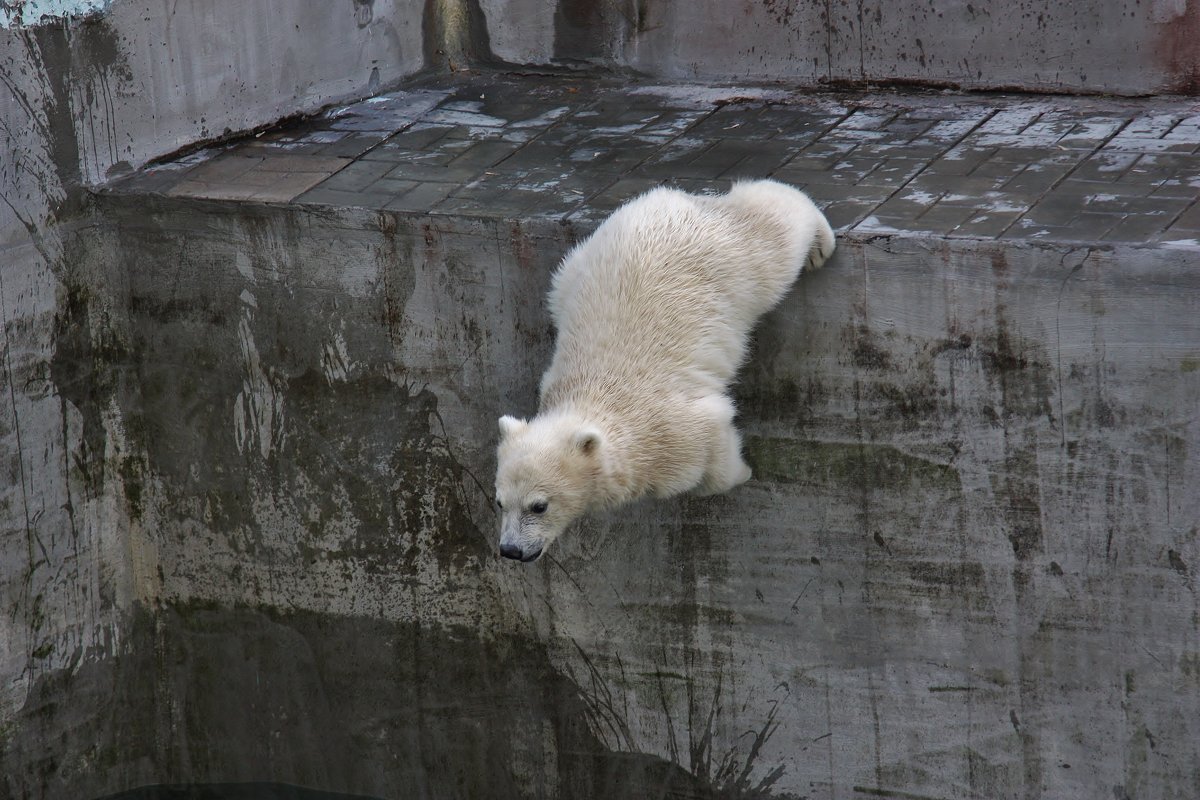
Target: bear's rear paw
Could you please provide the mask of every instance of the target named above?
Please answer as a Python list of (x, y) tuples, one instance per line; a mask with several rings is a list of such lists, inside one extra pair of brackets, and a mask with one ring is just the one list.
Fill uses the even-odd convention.
[(693, 492), (700, 496), (707, 496), (724, 493), (748, 481), (752, 475), (751, 468), (739, 459), (739, 463), (722, 474), (707, 473), (702, 481)]
[(817, 232), (808, 256), (806, 269), (815, 269), (821, 267), (834, 252), (836, 244), (834, 232), (822, 214), (817, 224)]

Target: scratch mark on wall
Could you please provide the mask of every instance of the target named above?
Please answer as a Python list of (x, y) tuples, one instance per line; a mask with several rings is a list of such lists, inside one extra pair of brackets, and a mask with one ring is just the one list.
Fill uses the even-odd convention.
[[(1064, 408), (1062, 370), (1061, 307), (1066, 286), (1072, 277), (1083, 267), (1091, 253), (1090, 247), (1077, 264), (1073, 265), (1060, 286), (1056, 303), (1055, 321), (1056, 335), (1057, 381), (1058, 385), (1059, 425), (1062, 446), (1066, 447), (1066, 430), (1067, 422)], [(1071, 252), (1064, 255), (1062, 260), (1064, 265)]]
[[(0, 328), (3, 332), (3, 367), (12, 413), (12, 427), (16, 443), (17, 455), (17, 477), (20, 488), (26, 543), (27, 566), (23, 577), (24, 591), (32, 595), (33, 577), (39, 566), (48, 564), (49, 560), (44, 547), (37, 541), (42, 553), (40, 561), (36, 558), (34, 545), (37, 538), (30, 514), (27, 479), (25, 472), (25, 457), (11, 365), (11, 348), (3, 281), (3, 270), (0, 270)], [(25, 607), (27, 612), (28, 642), (35, 642), (37, 631), (37, 600), (29, 596)]]
[(278, 385), (263, 367), (253, 332), (254, 316), (257, 306), (254, 296), (246, 289), (241, 296), (243, 304), (241, 318), (238, 325), (238, 336), (243, 362), (243, 387), (234, 402), (234, 434), (239, 452), (244, 454), (256, 449), (261, 457), (265, 459), (282, 444), (284, 415), (284, 387)]
[(322, 360), (322, 369), (327, 380), (330, 384), (341, 381), (345, 381), (348, 377), (353, 364), (349, 356), (345, 339), (342, 331), (335, 331), (330, 339), (323, 345)]

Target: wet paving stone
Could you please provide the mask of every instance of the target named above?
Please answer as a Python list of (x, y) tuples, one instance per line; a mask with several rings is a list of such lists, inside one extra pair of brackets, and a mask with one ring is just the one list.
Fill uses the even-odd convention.
[(288, 126), (145, 168), (102, 189), (250, 202), (340, 205), (427, 214), (598, 220), (636, 194), (664, 184), (699, 192), (725, 191), (733, 180), (771, 177), (805, 188), (840, 230), (984, 238), (1188, 243), (1200, 233), (1200, 102), (1162, 97), (1142, 100), (921, 93), (844, 94), (761, 88), (646, 84), (583, 76), (539, 76), (476, 73), (425, 78), (406, 88), (354, 103)]

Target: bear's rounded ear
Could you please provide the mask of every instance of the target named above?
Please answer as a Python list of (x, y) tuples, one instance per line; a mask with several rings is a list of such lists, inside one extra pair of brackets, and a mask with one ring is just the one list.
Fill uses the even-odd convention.
[(588, 427), (578, 430), (574, 437), (574, 442), (577, 449), (585, 455), (591, 455), (597, 451), (601, 445), (602, 441), (602, 433), (597, 429)]
[(502, 439), (514, 434), (525, 428), (528, 424), (524, 421), (511, 416), (506, 415), (499, 418), (499, 428)]

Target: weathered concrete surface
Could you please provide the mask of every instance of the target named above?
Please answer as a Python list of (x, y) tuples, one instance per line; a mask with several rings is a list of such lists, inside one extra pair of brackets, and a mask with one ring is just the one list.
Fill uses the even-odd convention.
[(782, 79), (809, 84), (859, 82), (950, 84), (968, 89), (1020, 88), (1037, 91), (1137, 94), (1196, 91), (1200, 64), (1200, 8), (1191, 0), (1155, 0), (1139, 3), (1116, 0), (1084, 4), (1037, 2), (864, 2), (857, 0), (817, 3), (794, 0), (600, 0), (479, 0), (486, 14), (493, 55), (516, 63), (576, 65), (590, 63), (629, 67), (658, 77), (707, 80)]
[[(366, 617), (198, 604), (170, 604), (152, 611), (139, 607), (124, 626), (130, 642), (114, 657), (42, 677), (34, 686), (19, 721), (24, 733), (5, 753), (5, 797), (97, 797), (96, 787), (181, 785), (174, 793), (130, 792), (122, 798), (211, 797), (232, 800), (280, 797), (289, 800), (334, 800), (341, 797), (532, 797), (553, 795), (636, 800), (649, 787), (672, 787), (690, 797), (709, 797), (704, 785), (669, 763), (646, 755), (609, 753), (586, 725), (586, 707), (576, 687), (552, 669), (543, 649), (526, 638), (482, 638), (470, 628), (428, 628)], [(308, 787), (312, 792), (272, 790), (271, 784)], [(235, 784), (260, 784), (252, 792)]]
[(368, 93), (418, 71), (424, 63), (420, 4), (415, 0), (348, 2), (311, 7), (278, 0), (262, 0), (249, 4), (228, 0), (200, 5), (119, 0), (102, 14), (0, 30), (0, 75), (7, 90), (5, 116), (15, 153), (26, 147), (50, 146), (65, 161), (79, 160), (79, 173), (87, 182), (99, 182), (122, 163), (133, 166), (186, 145), (254, 127)]
[[(552, 574), (553, 623), (606, 679), (639, 700), (632, 725), (656, 752), (673, 752), (683, 721), (716, 706), (730, 713), (724, 740), (777, 723), (758, 763), (788, 768), (775, 787), (809, 796), (1035, 797), (1194, 796), (1198, 788), (1196, 645), (1197, 468), (1196, 287), (1184, 260), (1139, 253), (965, 247), (902, 239), (846, 244), (831, 270), (811, 277), (762, 329), (739, 395), (756, 481), (728, 498), (641, 509), (565, 542), (559, 557), (571, 580)], [(560, 609), (583, 606), (572, 619)]]
[(1200, 102), (1182, 99), (1042, 98), (919, 92), (813, 93), (770, 87), (721, 87), (605, 79), (574, 75), (555, 78), (483, 73), (464, 76), (434, 76), (293, 125), (146, 169), (111, 186), (115, 192), (423, 212), (436, 216), (595, 221), (626, 200), (665, 181), (691, 191), (722, 191), (732, 180), (770, 176), (808, 191), (835, 227), (856, 233), (917, 232), (968, 238), (1164, 244), (1195, 249), (1200, 236)]
[[(515, 576), (496, 564), (486, 469), (495, 406), (518, 404), (538, 366), (515, 353), (550, 344), (536, 297), (564, 242), (488, 224), (445, 228), (373, 213), (333, 214), (142, 199), (105, 206), (117, 228), (90, 231), (101, 242), (84, 282), (94, 290), (86, 309), (106, 312), (91, 336), (110, 345), (77, 354), (77, 371), (92, 376), (93, 404), (108, 410), (109, 430), (84, 417), (79, 436), (107, 442), (113, 501), (127, 515), (116, 533), (127, 549), (134, 612), (117, 616), (120, 642), (38, 670), (0, 741), (1, 797), (93, 796), (149, 783), (282, 782), (383, 797), (645, 797), (669, 789), (710, 797), (711, 785), (653, 754), (610, 749), (587, 723), (588, 697), (560, 670), (509, 596)], [(520, 374), (520, 381), (495, 382), (494, 362)], [(500, 275), (490, 257), (492, 245), (503, 246)], [(492, 328), (498, 303), (507, 325)]]
[[(80, 188), (189, 144), (367, 93), (409, 74), (423, 64), (420, 4), (388, 1), (306, 5), (282, 2), (179, 4), (120, 0), (112, 3), (5, 4), (0, 34), (0, 416), (0, 750), (18, 747), (28, 771), (3, 771), (0, 796), (57, 796), (66, 782), (90, 793), (115, 788), (86, 757), (63, 770), (59, 739), (68, 730), (95, 731), (123, 712), (120, 706), (78, 703), (53, 728), (17, 719), (47, 675), (75, 674), (132, 646), (126, 617), (136, 599), (135, 579), (142, 558), (124, 492), (131, 462), (120, 417), (110, 403), (124, 378), (95, 368), (99, 359), (119, 359), (124, 343), (107, 337), (108, 298), (124, 295), (93, 267), (113, 261), (84, 207)], [(40, 17), (87, 6), (102, 12), (82, 18)]]
[[(483, 780), (501, 796), (659, 796), (666, 762), (681, 766), (698, 791), (770, 797), (1193, 797), (1200, 786), (1200, 633), (1196, 592), (1200, 313), (1190, 251), (987, 243), (897, 237), (849, 238), (827, 269), (806, 278), (761, 328), (737, 395), (756, 479), (730, 496), (648, 504), (580, 526), (546, 562), (530, 569), (497, 563), (489, 502), (494, 418), (502, 411), (528, 412), (553, 339), (540, 304), (551, 265), (587, 227), (108, 195), (102, 203), (117, 228), (105, 269), (131, 278), (111, 289), (105, 330), (125, 348), (93, 355), (96, 373), (122, 377), (108, 397), (129, 443), (124, 498), (130, 510), (138, 596), (151, 598), (154, 636), (122, 652), (154, 663), (127, 673), (111, 657), (45, 675), (19, 716), (61, 731), (69, 701), (47, 710), (42, 697), (95, 697), (153, 673), (154, 699), (133, 688), (129, 712), (153, 720), (157, 744), (113, 746), (108, 782), (270, 780), (384, 796), (470, 796)], [(41, 781), (25, 743), (4, 753), (14, 795)], [(246, 760), (224, 739), (235, 714), (249, 742), (273, 734), (269, 758)], [(261, 705), (245, 709), (251, 674), (270, 677)], [(57, 762), (55, 776), (78, 774), (87, 752)], [(314, 732), (333, 732), (327, 755), (311, 759)], [(630, 774), (620, 753), (635, 753), (651, 772)]]
[[(516, 212), (476, 219), (464, 194), (454, 212), (423, 215), (108, 195), (96, 219), (78, 188), (191, 141), (358, 93), (418, 65), (521, 48), (480, 23), (502, 3), (473, 4), (185, 5), (110, 4), (106, 16), (0, 31), (0, 327), (0, 797), (89, 797), (152, 782), (285, 782), (382, 796), (656, 797), (661, 796), (1196, 797), (1197, 725), (1197, 351), (1194, 214), (1163, 248), (960, 242), (863, 233), (765, 323), (739, 395), (757, 482), (726, 498), (647, 505), (583, 526), (549, 562), (524, 572), (496, 564), (489, 502), (494, 416), (529, 409), (552, 339), (540, 302), (552, 264), (630, 184), (524, 222)], [(578, 48), (568, 62), (634, 64), (607, 5), (573, 4), (536, 19)], [(529, 152), (531, 185), (482, 186), (474, 201), (527, 208), (546, 170)], [(1141, 176), (1179, 206), (1178, 159), (1170, 153)], [(607, 147), (624, 158), (638, 150), (611, 130)], [(296, 185), (271, 184), (277, 203)]]

